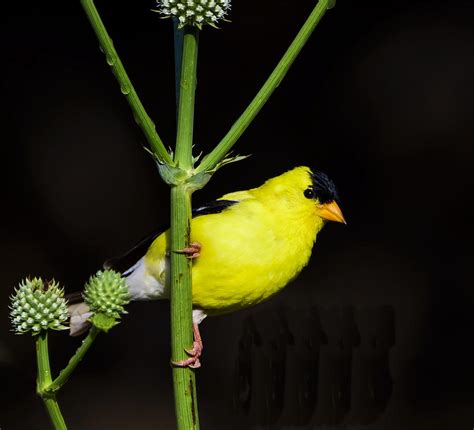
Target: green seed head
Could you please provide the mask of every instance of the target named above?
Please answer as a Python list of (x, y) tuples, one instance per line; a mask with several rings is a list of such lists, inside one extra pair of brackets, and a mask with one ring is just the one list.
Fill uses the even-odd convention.
[(99, 271), (93, 276), (89, 280), (86, 284), (83, 296), (86, 303), (94, 314), (100, 313), (116, 319), (120, 318), (121, 314), (126, 314), (124, 307), (130, 300), (128, 289), (125, 279), (117, 272), (110, 270)]
[(31, 331), (34, 336), (41, 331), (50, 329), (55, 330), (63, 330), (69, 328), (62, 324), (68, 320), (67, 302), (64, 297), (64, 291), (54, 280), (49, 282), (46, 286), (41, 278), (35, 278), (31, 279), (26, 279), (20, 283), (11, 297), (10, 316), (13, 331), (18, 334), (22, 334)]
[(230, 0), (157, 0), (158, 12), (164, 15), (164, 17), (175, 17), (178, 21), (178, 28), (182, 28), (186, 25), (190, 25), (195, 26), (201, 29), (203, 25), (209, 25), (216, 27), (217, 22), (223, 19), (230, 9)]

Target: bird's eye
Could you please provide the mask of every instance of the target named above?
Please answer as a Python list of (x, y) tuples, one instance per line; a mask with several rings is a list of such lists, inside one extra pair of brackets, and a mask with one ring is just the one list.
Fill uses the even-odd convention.
[(309, 199), (312, 199), (314, 196), (314, 191), (310, 188), (309, 188), (304, 191), (304, 196)]

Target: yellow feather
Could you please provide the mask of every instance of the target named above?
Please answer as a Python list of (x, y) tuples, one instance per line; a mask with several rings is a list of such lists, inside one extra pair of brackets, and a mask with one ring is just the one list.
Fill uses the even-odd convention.
[[(259, 303), (276, 293), (296, 277), (309, 260), (317, 234), (324, 225), (324, 220), (316, 214), (315, 201), (305, 197), (304, 192), (311, 184), (310, 169), (306, 167), (299, 167), (269, 180), (259, 188), (227, 194), (222, 199), (239, 201), (220, 213), (204, 215), (193, 218), (191, 224), (191, 242), (198, 242), (203, 246), (200, 255), (193, 263), (192, 273), (193, 283), (193, 303), (196, 308), (204, 310), (209, 315), (225, 313)], [(150, 247), (145, 257), (148, 273), (164, 285), (167, 280), (163, 262), (168, 252), (169, 232), (165, 232), (156, 239)]]

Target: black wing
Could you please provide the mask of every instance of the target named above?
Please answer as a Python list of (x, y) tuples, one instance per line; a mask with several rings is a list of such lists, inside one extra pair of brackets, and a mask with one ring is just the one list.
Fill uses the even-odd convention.
[(83, 301), (82, 292), (73, 292), (71, 293), (65, 294), (64, 298), (67, 300), (67, 304), (69, 305), (78, 303)]
[(232, 200), (215, 200), (203, 206), (196, 208), (192, 210), (192, 214), (193, 218), (198, 216), (212, 214), (220, 213), (229, 207), (239, 202), (238, 201)]
[[(110, 269), (122, 273), (124, 272), (134, 265), (139, 259), (145, 255), (148, 249), (153, 242), (160, 234), (168, 229), (170, 225), (168, 225), (145, 237), (127, 252), (121, 256), (107, 260), (103, 265), (104, 269)], [(204, 215), (220, 213), (229, 207), (239, 202), (238, 201), (230, 200), (217, 200), (192, 210), (192, 218)]]
[(105, 261), (103, 265), (104, 269), (113, 270), (122, 273), (124, 272), (134, 265), (139, 259), (143, 257), (148, 249), (152, 243), (162, 232), (166, 230), (166, 228), (153, 233), (145, 237), (141, 240), (127, 252), (121, 256), (109, 259), (110, 260)]

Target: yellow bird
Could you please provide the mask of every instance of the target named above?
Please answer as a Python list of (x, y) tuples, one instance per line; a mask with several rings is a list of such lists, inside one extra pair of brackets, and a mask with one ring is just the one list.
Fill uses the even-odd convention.
[[(193, 258), (192, 278), (193, 321), (195, 341), (189, 359), (174, 364), (180, 366), (199, 367), (202, 344), (198, 326), (205, 317), (227, 313), (260, 303), (278, 292), (297, 276), (308, 263), (317, 235), (327, 220), (346, 223), (337, 202), (338, 197), (334, 184), (324, 173), (311, 170), (307, 167), (297, 167), (269, 180), (258, 188), (230, 193), (209, 204), (194, 210), (191, 225), (191, 245), (184, 250)], [(122, 272), (127, 281), (132, 300), (169, 299), (169, 229), (143, 241), (122, 257), (110, 261), (105, 266)], [(73, 314), (71, 321), (72, 331), (79, 331), (84, 318)]]

